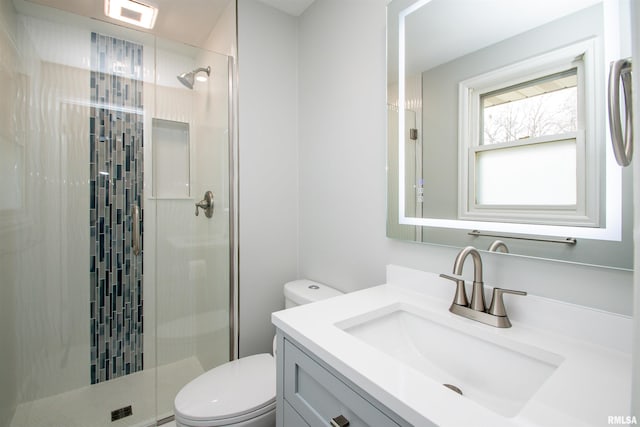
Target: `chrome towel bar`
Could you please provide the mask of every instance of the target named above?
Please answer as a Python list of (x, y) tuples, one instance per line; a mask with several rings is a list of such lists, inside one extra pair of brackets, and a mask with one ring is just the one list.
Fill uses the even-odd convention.
[(466, 234), (478, 237), (487, 237), (504, 238), (522, 240), (531, 241), (535, 241), (553, 243), (560, 243), (570, 245), (577, 245), (577, 239), (572, 237), (562, 238), (550, 238), (536, 237), (516, 235), (504, 234), (498, 234), (486, 233), (478, 230), (474, 230)]

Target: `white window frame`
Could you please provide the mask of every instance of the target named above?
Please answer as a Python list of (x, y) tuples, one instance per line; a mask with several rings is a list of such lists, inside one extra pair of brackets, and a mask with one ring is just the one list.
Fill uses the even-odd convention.
[[(528, 223), (532, 224), (600, 227), (599, 164), (595, 130), (596, 105), (595, 86), (597, 45), (595, 39), (590, 39), (462, 81), (459, 85), (459, 180), (459, 191), (458, 212), (459, 219), (486, 221)], [(475, 158), (477, 152), (574, 138), (576, 142), (577, 203), (573, 206), (546, 206), (482, 205), (476, 203), (476, 183)], [(482, 123), (481, 95), (572, 69), (577, 68), (578, 83), (577, 87), (578, 113), (577, 131), (559, 136), (546, 136), (506, 143), (481, 145)]]

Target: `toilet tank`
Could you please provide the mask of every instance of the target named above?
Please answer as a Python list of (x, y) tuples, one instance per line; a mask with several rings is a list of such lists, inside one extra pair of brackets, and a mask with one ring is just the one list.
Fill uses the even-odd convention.
[(326, 285), (306, 279), (301, 279), (286, 283), (284, 286), (285, 308), (288, 308), (321, 300), (336, 296), (342, 295), (343, 293)]

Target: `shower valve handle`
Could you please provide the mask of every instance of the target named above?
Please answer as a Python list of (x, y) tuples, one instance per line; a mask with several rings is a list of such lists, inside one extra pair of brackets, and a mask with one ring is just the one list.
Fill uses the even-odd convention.
[(204, 195), (204, 199), (199, 202), (195, 203), (195, 215), (198, 216), (199, 214), (199, 208), (204, 210), (205, 214), (207, 218), (211, 218), (213, 214), (214, 209), (213, 194), (211, 191), (206, 191)]

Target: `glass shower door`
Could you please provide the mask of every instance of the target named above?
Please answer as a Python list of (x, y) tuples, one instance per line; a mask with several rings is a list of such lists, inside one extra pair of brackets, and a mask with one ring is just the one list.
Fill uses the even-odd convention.
[[(173, 399), (182, 386), (204, 372), (230, 359), (230, 299), (229, 166), (228, 56), (200, 49), (176, 49), (172, 43), (159, 41), (157, 47), (157, 75), (152, 126), (152, 195), (145, 205), (154, 210), (156, 311), (157, 399), (159, 420), (172, 415)], [(207, 67), (211, 69), (210, 77), (200, 71), (191, 89), (179, 82), (176, 75)], [(197, 208), (195, 204), (205, 201), (206, 192), (211, 192), (213, 209)]]
[[(0, 340), (0, 425), (12, 427), (61, 427), (148, 426), (172, 414), (173, 397), (186, 382), (229, 358), (230, 251), (229, 246), (228, 57), (156, 38), (150, 35), (25, 2), (19, 12), (8, 0), (0, 0), (0, 113)], [(175, 76), (195, 68), (198, 63), (213, 68), (207, 82), (196, 82), (191, 90), (181, 85)], [(207, 190), (215, 194), (213, 216), (195, 215), (195, 205)]]

